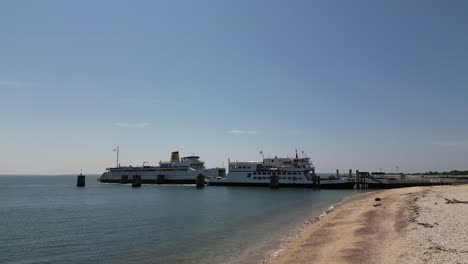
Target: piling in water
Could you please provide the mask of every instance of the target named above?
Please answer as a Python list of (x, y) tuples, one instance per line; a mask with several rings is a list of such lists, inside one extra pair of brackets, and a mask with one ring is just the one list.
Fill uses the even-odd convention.
[(361, 183), (359, 174), (359, 170), (356, 170), (356, 183), (357, 189), (360, 189), (361, 185), (360, 187)]
[(196, 179), (196, 187), (199, 188), (204, 188), (205, 186), (205, 179), (204, 175), (200, 174), (199, 174)]
[(125, 175), (121, 176), (120, 182), (121, 184), (125, 184), (129, 182), (128, 179), (128, 175)]
[(85, 187), (85, 175), (81, 174), (77, 176), (77, 187)]
[(165, 180), (165, 179), (164, 175), (157, 175), (157, 178), (156, 183), (159, 184), (163, 184)]
[(272, 188), (279, 188), (279, 176), (274, 173), (270, 178), (270, 182), (269, 187)]
[(313, 167), (311, 171), (312, 171), (312, 176), (313, 186), (314, 192), (317, 188), (317, 176), (315, 172), (315, 168)]
[(141, 187), (141, 176), (139, 175), (134, 175), (132, 179), (132, 187)]

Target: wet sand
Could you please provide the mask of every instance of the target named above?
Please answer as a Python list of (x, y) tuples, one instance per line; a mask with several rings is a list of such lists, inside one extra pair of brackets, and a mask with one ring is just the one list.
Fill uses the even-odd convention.
[[(285, 245), (283, 250), (274, 258), (264, 262), (277, 264), (288, 263), (468, 263), (468, 204), (447, 204), (444, 198), (468, 201), (468, 185), (455, 186), (417, 187), (380, 191), (355, 198), (339, 206), (316, 222), (309, 225), (296, 239)], [(374, 200), (379, 197), (381, 201)]]

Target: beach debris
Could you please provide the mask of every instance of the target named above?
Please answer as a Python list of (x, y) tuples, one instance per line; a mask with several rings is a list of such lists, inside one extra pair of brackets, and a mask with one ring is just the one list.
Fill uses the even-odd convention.
[(381, 199), (382, 198), (379, 197), (375, 198), (375, 201), (381, 201)]
[(400, 195), (401, 196), (410, 195), (414, 193), (410, 192), (409, 193), (405, 193)]
[(428, 248), (429, 250), (438, 251), (444, 252), (457, 253), (457, 252), (462, 253), (462, 251), (458, 251), (457, 249), (453, 249), (449, 248), (448, 249), (442, 246), (436, 245), (434, 246), (432, 246)]
[(382, 206), (382, 204), (379, 203), (377, 204), (372, 205), (375, 207)]
[(446, 251), (443, 247), (439, 246), (434, 246), (427, 248), (431, 250), (442, 251)]
[(434, 226), (434, 225), (427, 223), (418, 223), (416, 224), (421, 225), (425, 227), (426, 228), (433, 228)]
[(468, 201), (463, 201), (456, 199), (455, 198), (451, 200), (452, 199), (443, 198), (446, 200), (446, 204), (452, 204), (457, 203), (468, 204)]

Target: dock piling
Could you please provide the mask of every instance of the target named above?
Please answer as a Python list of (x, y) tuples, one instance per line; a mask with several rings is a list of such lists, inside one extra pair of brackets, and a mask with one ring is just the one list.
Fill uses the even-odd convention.
[(279, 177), (276, 173), (272, 173), (274, 174), (270, 177), (270, 182), (269, 187), (272, 188), (276, 189), (279, 188)]
[(205, 186), (205, 176), (200, 173), (197, 177), (196, 180), (196, 188), (204, 188)]
[(356, 183), (357, 189), (360, 189), (361, 187), (361, 183), (359, 171), (360, 170), (356, 170)]
[(162, 174), (158, 175), (157, 174), (157, 178), (156, 183), (159, 184), (163, 184), (165, 180), (165, 179), (164, 175), (160, 175)]
[(121, 184), (125, 184), (129, 182), (128, 177), (128, 175), (122, 175), (120, 181)]
[(312, 176), (313, 188), (314, 192), (317, 188), (317, 176), (315, 172), (315, 168), (313, 167), (311, 171), (312, 171)]
[(321, 187), (320, 178), (320, 176), (317, 176), (317, 188), (320, 192)]
[(132, 187), (141, 187), (141, 176), (139, 175), (134, 175), (132, 179)]
[(81, 172), (80, 175), (77, 176), (77, 187), (85, 187), (85, 174), (84, 176)]

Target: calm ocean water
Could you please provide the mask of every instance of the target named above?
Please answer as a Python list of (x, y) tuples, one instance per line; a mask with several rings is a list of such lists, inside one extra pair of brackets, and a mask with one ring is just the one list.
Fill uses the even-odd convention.
[(86, 188), (75, 188), (76, 176), (0, 176), (0, 263), (220, 263), (242, 263), (263, 258), (275, 250), (286, 236), (308, 219), (318, 215), (331, 205), (359, 192), (355, 190), (329, 190), (315, 191), (308, 189), (283, 189), (228, 187), (209, 187), (197, 190), (194, 186), (153, 186), (145, 185), (141, 188), (132, 188), (128, 185), (108, 184), (98, 184), (95, 176), (86, 176)]

